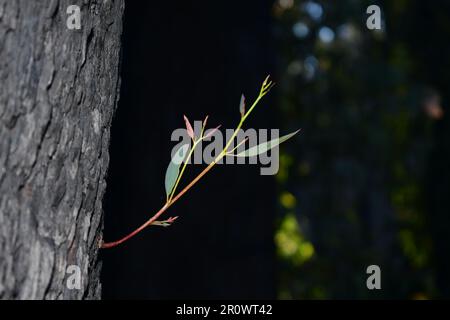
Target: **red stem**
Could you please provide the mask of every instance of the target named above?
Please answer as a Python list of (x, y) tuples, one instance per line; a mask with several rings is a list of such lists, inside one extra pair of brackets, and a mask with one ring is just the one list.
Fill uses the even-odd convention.
[(101, 244), (100, 248), (111, 248), (119, 245), (133, 237), (139, 233), (154, 222), (171, 206), (180, 198), (206, 174), (219, 160), (218, 159), (210, 164), (194, 179), (181, 191), (169, 202), (164, 205), (158, 212), (142, 225), (121, 239), (117, 241), (105, 243)]

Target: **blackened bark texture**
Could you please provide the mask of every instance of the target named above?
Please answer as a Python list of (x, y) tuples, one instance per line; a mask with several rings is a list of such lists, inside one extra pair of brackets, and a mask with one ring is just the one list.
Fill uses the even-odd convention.
[[(111, 121), (118, 97), (119, 77), (120, 40), (122, 29), (122, 16), (124, 4), (122, 0), (88, 0), (82, 1), (54, 0), (50, 1), (0, 0), (0, 299), (67, 299), (96, 298), (100, 297), (99, 266), (97, 256), (102, 227), (102, 198), (105, 188), (105, 175), (109, 160), (108, 151)], [(66, 8), (73, 3), (81, 7), (81, 30), (68, 30)], [(69, 265), (80, 266), (82, 289), (69, 289), (66, 284), (71, 274), (66, 272)]]

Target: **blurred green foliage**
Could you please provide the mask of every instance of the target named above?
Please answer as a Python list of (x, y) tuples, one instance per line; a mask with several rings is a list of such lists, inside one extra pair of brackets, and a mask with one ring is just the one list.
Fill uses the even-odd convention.
[[(419, 1), (378, 1), (382, 11), (382, 31), (366, 29), (366, 9), (373, 1), (317, 1), (277, 0), (272, 10), (277, 23), (274, 30), (279, 50), (279, 104), (283, 114), (284, 130), (303, 129), (296, 142), (282, 147), (280, 171), (278, 175), (280, 216), (275, 237), (280, 263), (279, 297), (284, 299), (317, 298), (430, 298), (438, 296), (433, 255), (433, 236), (427, 216), (425, 181), (429, 172), (430, 156), (434, 143), (433, 129), (444, 116), (439, 85), (426, 71), (430, 61), (416, 50), (417, 42), (411, 33), (418, 28)], [(366, 267), (372, 264), (380, 265), (382, 272), (382, 291), (369, 291), (366, 287)], [(436, 6), (432, 11), (450, 26), (450, 13)], [(425, 46), (433, 46), (433, 42), (447, 41), (443, 35), (430, 35)]]

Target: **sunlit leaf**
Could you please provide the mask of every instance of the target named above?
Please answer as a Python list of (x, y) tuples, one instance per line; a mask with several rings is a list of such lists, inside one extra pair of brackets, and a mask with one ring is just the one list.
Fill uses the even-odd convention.
[(189, 144), (184, 144), (177, 150), (172, 158), (166, 171), (165, 180), (165, 187), (167, 196), (168, 198), (171, 193), (176, 182), (179, 174), (179, 169), (187, 154), (190, 146)]
[(256, 146), (254, 146), (235, 155), (233, 156), (238, 157), (253, 157), (258, 155), (263, 154), (272, 149), (291, 138), (292, 137), (297, 134), (300, 130), (298, 130), (294, 132), (289, 134), (260, 144)]

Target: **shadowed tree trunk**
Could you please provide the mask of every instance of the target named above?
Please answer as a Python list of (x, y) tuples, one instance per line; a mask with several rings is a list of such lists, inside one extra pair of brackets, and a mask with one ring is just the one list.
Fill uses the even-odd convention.
[[(48, 1), (0, 0), (0, 299), (65, 299), (96, 298), (100, 297), (99, 266), (97, 256), (102, 227), (102, 199), (105, 189), (105, 175), (109, 161), (108, 150), (111, 120), (118, 99), (119, 77), (120, 39), (122, 27), (123, 0), (88, 0), (82, 1), (54, 0)], [(81, 30), (68, 30), (66, 8), (74, 3), (81, 6)], [(66, 284), (70, 274), (66, 272), (69, 265), (79, 266), (81, 273), (81, 289), (69, 289)]]

